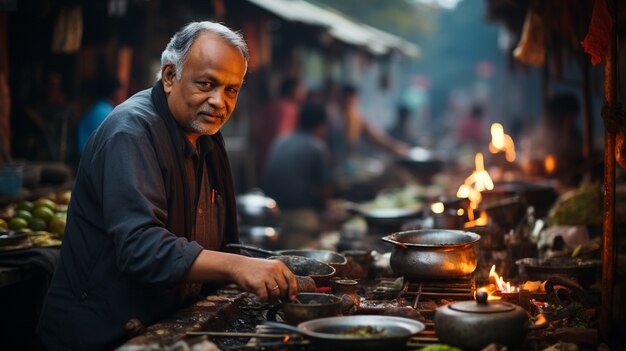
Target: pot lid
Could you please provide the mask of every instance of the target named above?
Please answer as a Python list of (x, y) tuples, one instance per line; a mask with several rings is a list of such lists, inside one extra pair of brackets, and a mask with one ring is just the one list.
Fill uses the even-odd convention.
[(450, 305), (449, 307), (454, 310), (462, 312), (475, 313), (497, 313), (514, 311), (517, 307), (513, 304), (502, 301), (497, 301), (487, 302), (487, 298), (488, 296), (486, 292), (480, 291), (476, 293), (476, 301), (464, 301), (455, 303)]

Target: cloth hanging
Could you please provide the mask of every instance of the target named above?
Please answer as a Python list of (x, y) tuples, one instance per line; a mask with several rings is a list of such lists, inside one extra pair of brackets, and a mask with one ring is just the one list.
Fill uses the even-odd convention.
[(592, 65), (596, 65), (601, 62), (608, 55), (609, 49), (611, 28), (613, 20), (606, 6), (606, 1), (602, 0), (595, 0), (592, 15), (587, 35), (581, 43), (585, 52), (591, 55), (591, 59)]
[(513, 56), (518, 60), (523, 63), (539, 67), (543, 66), (545, 58), (545, 30), (543, 21), (540, 15), (531, 10), (527, 12), (520, 41), (513, 52)]
[(52, 42), (51, 53), (63, 53), (67, 54), (77, 52), (81, 46), (83, 30), (82, 6), (74, 6), (72, 7), (65, 7), (61, 9), (58, 16), (53, 30)]

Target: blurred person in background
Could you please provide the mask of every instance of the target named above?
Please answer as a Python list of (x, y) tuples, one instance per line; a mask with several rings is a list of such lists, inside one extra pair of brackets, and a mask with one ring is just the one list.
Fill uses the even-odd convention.
[(404, 105), (400, 105), (397, 109), (396, 116), (394, 123), (388, 130), (388, 134), (395, 139), (410, 145), (415, 145), (417, 142), (417, 136), (412, 133), (413, 127), (411, 121), (411, 110)]
[(318, 103), (309, 102), (303, 105), (299, 116), (297, 129), (292, 133), (277, 139), (271, 149), (265, 171), (262, 178), (261, 186), (266, 194), (276, 200), (281, 212), (282, 247), (289, 249), (296, 249), (308, 246), (316, 240), (323, 229), (323, 217), (327, 207), (327, 202), (330, 197), (329, 153), (324, 141), (327, 128), (327, 118), (324, 106)]
[(378, 128), (365, 119), (359, 105), (359, 94), (358, 90), (354, 85), (346, 84), (343, 88), (341, 94), (340, 114), (341, 118), (330, 125), (330, 135), (331, 139), (329, 142), (332, 147), (333, 165), (339, 169), (344, 168), (351, 157), (358, 154), (361, 143), (365, 141), (369, 141), (377, 147), (397, 156), (405, 156), (410, 152), (411, 145), (391, 137), (385, 131)]
[(473, 103), (470, 108), (469, 113), (464, 114), (456, 124), (455, 129), (455, 135), (458, 146), (469, 146), (477, 149), (481, 149), (488, 144), (488, 140), (489, 132), (486, 128), (485, 121), (485, 111), (483, 106), (478, 103)]
[(307, 97), (307, 88), (299, 78), (287, 77), (281, 83), (279, 94), (278, 98), (270, 102), (263, 111), (261, 117), (255, 127), (254, 134), (254, 139), (256, 142), (257, 162), (256, 169), (258, 174), (262, 174), (267, 161), (268, 154), (272, 144), (276, 139), (292, 132), (296, 129), (300, 107)]
[(40, 317), (37, 334), (45, 348), (52, 350), (112, 350), (147, 326), (202, 297), (212, 285), (234, 283), (255, 294), (261, 301), (294, 300), (297, 293), (296, 278), (283, 262), (242, 256), (228, 250), (227, 244), (239, 242), (234, 187), (228, 157), (220, 130), (232, 115), (246, 71), (249, 56), (247, 46), (241, 35), (220, 24), (206, 21), (189, 23), (173, 36), (162, 54), (158, 80), (153, 87), (139, 92), (116, 107), (88, 141), (79, 165), (69, 206), (59, 263), (52, 279)]
[(81, 117), (77, 127), (76, 133), (77, 149), (79, 158), (82, 154), (87, 141), (91, 135), (111, 112), (117, 103), (115, 100), (115, 96), (121, 85), (120, 81), (113, 75), (109, 74), (95, 79), (88, 84), (88, 88), (93, 90), (93, 102)]

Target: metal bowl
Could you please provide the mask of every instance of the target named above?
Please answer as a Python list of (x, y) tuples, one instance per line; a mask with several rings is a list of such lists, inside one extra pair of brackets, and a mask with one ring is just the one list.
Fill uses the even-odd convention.
[(328, 264), (311, 258), (299, 256), (292, 256), (283, 255), (279, 256), (272, 256), (267, 258), (282, 261), (295, 275), (302, 276), (310, 276), (315, 282), (317, 287), (325, 287), (330, 286), (330, 278), (335, 275), (336, 269)]
[(298, 293), (297, 298), (298, 302), (286, 302), (282, 304), (283, 317), (288, 324), (295, 325), (310, 320), (320, 318), (337, 316), (341, 314), (342, 303), (342, 299), (334, 295), (319, 293)]

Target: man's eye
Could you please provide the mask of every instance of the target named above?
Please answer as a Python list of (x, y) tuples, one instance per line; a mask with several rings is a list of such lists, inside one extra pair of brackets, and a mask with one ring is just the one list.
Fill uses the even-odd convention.
[(211, 82), (206, 82), (202, 81), (204, 82), (197, 82), (198, 85), (203, 88), (209, 88), (213, 85), (212, 84)]

